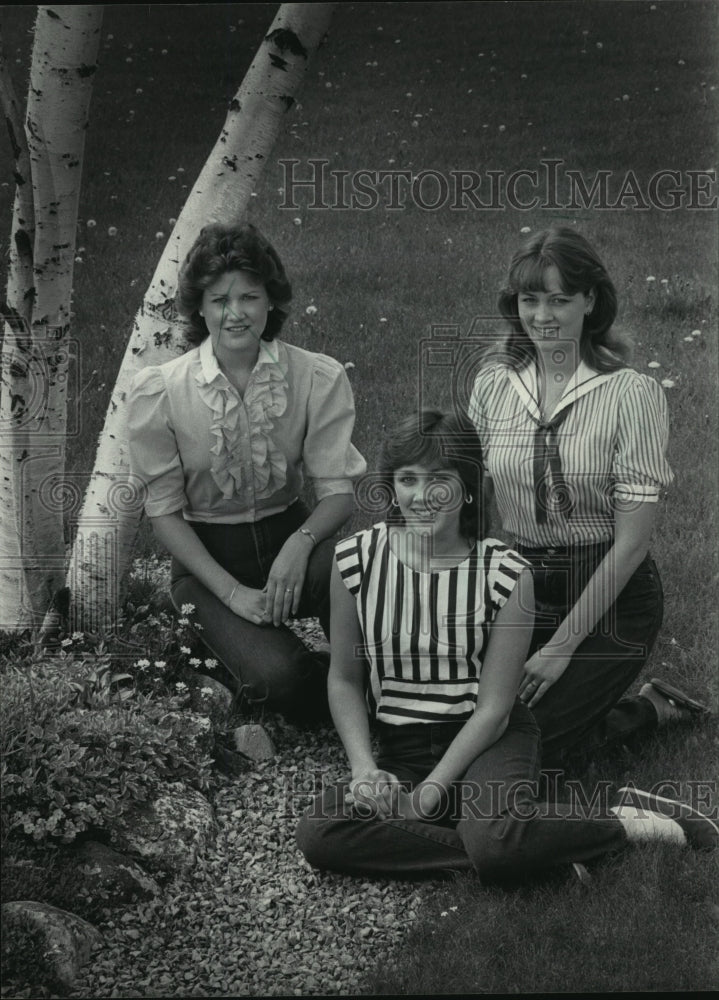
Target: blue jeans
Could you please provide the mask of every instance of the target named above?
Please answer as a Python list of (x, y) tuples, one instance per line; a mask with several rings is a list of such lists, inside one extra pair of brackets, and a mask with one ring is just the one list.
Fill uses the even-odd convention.
[[(532, 710), (539, 725), (542, 737), (542, 759), (545, 766), (560, 764), (568, 752), (593, 753), (601, 747), (623, 742), (639, 732), (655, 729), (658, 724), (657, 713), (649, 700), (640, 696), (622, 697), (644, 667), (660, 629), (663, 613), (663, 593), (660, 578), (654, 562), (648, 554), (623, 589), (615, 603), (578, 648), (565, 672)], [(547, 642), (578, 597), (609, 547), (605, 544), (572, 550), (529, 549), (517, 545), (519, 552), (533, 565), (536, 615), (530, 655)]]
[[(328, 661), (325, 655), (310, 652), (287, 626), (258, 626), (236, 615), (191, 574), (179, 561), (173, 559), (171, 597), (178, 612), (183, 604), (192, 603), (196, 610), (193, 617), (201, 626), (200, 638), (227, 669), (247, 700), (262, 703), (293, 718), (317, 719), (329, 717), (326, 688)], [(307, 518), (308, 510), (297, 500), (285, 511), (253, 523), (233, 524), (191, 523), (193, 528), (210, 554), (242, 584), (260, 590), (265, 584), (272, 564), (285, 541)], [(329, 628), (329, 585), (334, 549), (333, 541), (327, 538), (314, 548), (310, 557), (298, 612), (299, 617), (318, 616), (326, 635)]]
[[(340, 783), (327, 788), (300, 820), (295, 836), (300, 850), (314, 867), (353, 875), (434, 876), (451, 871), (476, 870), (485, 881), (509, 881), (560, 865), (591, 860), (626, 846), (626, 837), (620, 823), (600, 801), (580, 809), (576, 803), (539, 804), (537, 797), (539, 778), (539, 731), (530, 711), (518, 701), (515, 705), (504, 735), (474, 760), (460, 781), (455, 784), (441, 814), (432, 821), (366, 819), (344, 801), (348, 783)], [(441, 758), (463, 723), (379, 725), (380, 747), (377, 765), (395, 774), (410, 789), (425, 778)]]

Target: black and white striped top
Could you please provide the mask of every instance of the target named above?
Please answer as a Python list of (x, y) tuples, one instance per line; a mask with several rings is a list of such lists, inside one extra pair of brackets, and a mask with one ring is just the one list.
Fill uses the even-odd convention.
[(660, 490), (672, 481), (673, 475), (665, 457), (668, 435), (668, 418), (665, 394), (655, 379), (629, 368), (600, 374), (581, 362), (550, 420), (569, 410), (555, 433), (564, 484), (571, 493), (571, 514), (558, 503), (556, 509), (548, 508), (546, 523), (537, 524), (533, 467), (537, 429), (540, 423), (536, 369), (532, 364), (518, 371), (503, 364), (493, 364), (478, 372), (468, 411), (481, 439), (486, 470), (492, 479), (503, 528), (521, 543), (530, 546), (564, 546), (589, 544), (613, 538), (615, 511), (642, 502), (657, 502)]
[(398, 724), (468, 719), (475, 709), (484, 650), (487, 644), (490, 624), (511, 593), (522, 570), (528, 565), (519, 555), (494, 538), (479, 542), (463, 562), (445, 570), (426, 572), (413, 570), (391, 551), (385, 522), (341, 540), (336, 547), (336, 558), (341, 577), (355, 600), (365, 646), (356, 653), (369, 661), (370, 679), (367, 696), (370, 712), (383, 722)]

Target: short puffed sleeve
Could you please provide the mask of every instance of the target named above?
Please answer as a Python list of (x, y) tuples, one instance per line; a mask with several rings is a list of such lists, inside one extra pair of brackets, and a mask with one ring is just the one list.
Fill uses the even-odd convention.
[(170, 417), (166, 386), (162, 371), (157, 367), (147, 367), (134, 376), (128, 399), (128, 423), (129, 454), (131, 473), (143, 482), (146, 489), (145, 513), (150, 517), (172, 513), (187, 506), (184, 476), (175, 436)]
[(315, 355), (307, 407), (308, 421), (302, 456), (305, 473), (312, 482), (317, 501), (329, 495), (353, 493), (353, 480), (366, 472), (366, 462), (351, 442), (355, 419), (353, 394), (345, 371), (337, 361), (324, 355)]
[(516, 552), (496, 539), (486, 539), (483, 543), (483, 550), (484, 568), (490, 600), (495, 613), (505, 604), (516, 586), (520, 575), (522, 571), (529, 568), (529, 563)]
[(633, 372), (629, 383), (620, 397), (617, 439), (612, 471), (615, 501), (627, 501), (633, 503), (638, 501), (657, 502), (661, 489), (669, 485), (673, 479), (673, 474), (665, 456), (668, 439), (668, 416), (666, 398), (661, 386), (651, 377)]
[(360, 588), (363, 570), (362, 547), (362, 541), (366, 532), (360, 532), (339, 541), (335, 548), (335, 557), (342, 581), (352, 595), (356, 596)]

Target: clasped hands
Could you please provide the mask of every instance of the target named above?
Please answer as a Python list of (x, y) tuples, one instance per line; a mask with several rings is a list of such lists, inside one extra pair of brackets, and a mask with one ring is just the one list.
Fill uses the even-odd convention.
[(419, 784), (409, 793), (396, 776), (390, 772), (377, 768), (365, 771), (352, 779), (349, 786), (350, 790), (345, 797), (346, 804), (353, 806), (358, 815), (362, 818), (421, 820), (431, 819), (435, 814), (441, 798), (441, 790), (438, 785), (428, 782)]
[(298, 610), (303, 589), (307, 566), (312, 547), (306, 536), (296, 532), (289, 536), (273, 563), (264, 588), (259, 590), (238, 583), (233, 590), (228, 605), (234, 613), (257, 625), (270, 625), (279, 626)]

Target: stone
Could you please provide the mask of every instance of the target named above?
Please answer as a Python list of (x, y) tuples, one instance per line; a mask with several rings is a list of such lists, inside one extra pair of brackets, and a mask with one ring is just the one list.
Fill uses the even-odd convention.
[(217, 828), (212, 806), (199, 791), (189, 788), (179, 781), (168, 785), (150, 802), (134, 802), (125, 813), (110, 824), (110, 840), (115, 848), (132, 856), (153, 873), (170, 875), (187, 873), (193, 868), (198, 858), (214, 840)]
[(104, 905), (109, 906), (149, 899), (161, 892), (157, 882), (133, 860), (105, 845), (95, 841), (87, 841), (77, 846), (73, 852), (79, 871), (80, 890), (84, 896)]
[(234, 695), (224, 684), (215, 678), (204, 674), (196, 674), (191, 678), (190, 707), (194, 713), (207, 716), (210, 720), (214, 729), (222, 729), (226, 726), (232, 712), (234, 704)]
[(270, 759), (276, 755), (276, 749), (269, 735), (260, 724), (245, 724), (235, 729), (233, 735), (236, 750), (254, 761), (258, 761)]
[(88, 961), (92, 953), (102, 943), (102, 936), (94, 926), (71, 912), (38, 901), (14, 901), (1, 905), (0, 910), (3, 926), (2, 952), (4, 966), (57, 992), (69, 993), (74, 989), (80, 970)]

